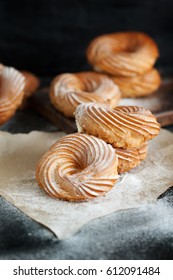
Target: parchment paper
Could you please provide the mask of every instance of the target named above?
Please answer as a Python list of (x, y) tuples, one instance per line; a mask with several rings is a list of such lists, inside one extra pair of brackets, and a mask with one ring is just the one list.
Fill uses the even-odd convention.
[(118, 104), (118, 106), (141, 106), (147, 109), (148, 109), (153, 112), (157, 112), (162, 111), (163, 103), (163, 102), (160, 95), (159, 97), (159, 94), (154, 94), (152, 95), (147, 97), (131, 98), (121, 98)]
[(17, 134), (13, 135), (5, 132), (0, 132), (0, 194), (22, 211), (35, 220), (43, 224), (49, 228), (61, 239), (66, 238), (73, 234), (83, 225), (94, 219), (118, 210), (138, 207), (143, 204), (155, 202), (158, 196), (164, 192), (168, 188), (173, 185), (173, 134), (165, 130), (161, 130), (160, 135), (150, 142), (148, 158), (140, 166), (128, 173), (121, 176), (119, 181), (111, 191), (104, 197), (98, 198), (90, 202), (82, 202), (78, 203), (61, 201), (50, 197), (42, 190), (38, 186), (35, 180), (35, 169), (38, 161), (43, 154), (58, 138), (63, 136), (63, 133), (56, 133), (32, 132), (28, 134)]

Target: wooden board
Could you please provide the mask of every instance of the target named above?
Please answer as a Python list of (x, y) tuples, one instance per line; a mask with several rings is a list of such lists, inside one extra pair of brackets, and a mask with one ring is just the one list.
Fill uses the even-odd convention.
[[(158, 120), (162, 127), (173, 124), (173, 78), (167, 78), (163, 80), (163, 81), (161, 86), (159, 90), (149, 97), (124, 100), (122, 100), (127, 106), (127, 102), (131, 103), (128, 105), (136, 105), (146, 107), (152, 111), (156, 116)], [(29, 106), (35, 111), (39, 113), (45, 117), (53, 123), (60, 129), (68, 133), (72, 133), (76, 132), (76, 126), (74, 118), (69, 118), (65, 117), (62, 113), (58, 112), (51, 104), (48, 96), (49, 88), (42, 88), (30, 98)]]
[(35, 111), (43, 116), (49, 120), (54, 124), (61, 130), (67, 133), (72, 133), (76, 132), (77, 128), (76, 127), (75, 120), (72, 118), (68, 118), (58, 111), (51, 105), (48, 95), (48, 90), (47, 88), (43, 88), (31, 97), (30, 100), (29, 106)]

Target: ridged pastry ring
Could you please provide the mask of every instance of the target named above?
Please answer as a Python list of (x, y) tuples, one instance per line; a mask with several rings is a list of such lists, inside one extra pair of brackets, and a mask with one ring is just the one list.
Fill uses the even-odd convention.
[(11, 67), (7, 67), (3, 65), (0, 65), (0, 125), (4, 123), (13, 116), (15, 112), (22, 102), (24, 94), (25, 80), (24, 76), (18, 71), (15, 69)]
[(149, 95), (158, 89), (161, 83), (161, 78), (159, 72), (155, 69), (151, 69), (149, 72), (145, 73), (142, 75), (138, 75), (134, 77), (119, 77), (111, 76), (112, 80), (118, 85), (121, 91), (122, 95), (122, 97), (126, 98), (131, 97), (136, 97), (145, 96)]
[(30, 72), (26, 71), (21, 71), (22, 75), (25, 77), (25, 81), (24, 96), (22, 103), (20, 107), (20, 109), (24, 109), (27, 104), (27, 102), (28, 98), (32, 96), (36, 91), (38, 88), (40, 84), (40, 81), (37, 76)]
[(26, 71), (21, 71), (22, 74), (25, 78), (25, 97), (27, 97), (27, 98), (31, 96), (38, 88), (40, 84), (40, 81), (37, 76), (30, 72)]
[(36, 179), (39, 186), (47, 192), (50, 196), (66, 200), (75, 201), (79, 201), (91, 199), (103, 195), (113, 187), (118, 178), (117, 168), (118, 160), (115, 151), (112, 146), (97, 138), (96, 137), (83, 134), (75, 133), (64, 137), (55, 143), (41, 159), (36, 170)]
[(158, 48), (156, 44), (149, 36), (144, 33), (138, 32), (119, 32), (100, 36), (94, 39), (89, 46), (87, 52), (87, 57), (90, 64), (93, 65), (95, 70), (101, 72), (112, 74), (118, 76), (124, 76), (131, 77), (136, 75), (140, 75), (150, 70), (153, 66), (159, 54)]
[(135, 149), (131, 149), (115, 148), (116, 153), (118, 157), (118, 173), (121, 174), (125, 172), (127, 172), (132, 169), (139, 165), (141, 162), (141, 161), (145, 159), (147, 155), (147, 150), (148, 144), (146, 143), (140, 147)]
[(117, 85), (109, 78), (107, 76), (92, 72), (81, 72), (74, 74), (63, 74), (59, 75), (55, 78), (51, 84), (50, 94), (50, 98), (51, 102), (54, 106), (54, 107), (67, 116), (74, 117), (74, 113), (77, 106), (82, 103), (91, 102), (98, 102), (100, 103), (105, 102), (109, 103), (111, 107), (115, 107), (120, 99), (121, 95), (120, 91)]
[(141, 146), (142, 144), (158, 135), (160, 130), (160, 126), (155, 117), (150, 111), (145, 109), (141, 107), (133, 106), (120, 106), (113, 110), (107, 106), (102, 104), (92, 103), (85, 103), (87, 104), (82, 104), (77, 107), (75, 115), (78, 132), (86, 133), (92, 135), (96, 136), (111, 144), (115, 147), (132, 148), (136, 148)]

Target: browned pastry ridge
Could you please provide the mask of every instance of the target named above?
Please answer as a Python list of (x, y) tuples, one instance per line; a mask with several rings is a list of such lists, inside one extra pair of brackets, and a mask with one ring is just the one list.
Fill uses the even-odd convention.
[(116, 106), (121, 96), (120, 90), (116, 84), (109, 78), (105, 75), (92, 72), (81, 72), (74, 74), (63, 74), (59, 75), (55, 78), (51, 84), (50, 95), (50, 100), (54, 107), (67, 116), (74, 117), (74, 112), (78, 105), (82, 103), (93, 102), (97, 102), (101, 103), (106, 101), (112, 108)]
[(24, 96), (25, 79), (23, 75), (18, 71), (12, 67), (8, 67), (3, 65), (0, 65), (0, 125), (4, 123), (8, 120), (13, 116), (15, 112), (21, 104)]
[(145, 109), (141, 107), (133, 106), (120, 106), (113, 109), (103, 104), (91, 103), (85, 103), (87, 104), (82, 104), (77, 107), (75, 115), (78, 132), (85, 133), (96, 136), (111, 144), (117, 148), (137, 148), (146, 142), (157, 136), (160, 130), (160, 126), (155, 117), (150, 111)]
[(145, 73), (142, 75), (138, 75), (134, 77), (120, 77), (110, 76), (113, 81), (118, 85), (121, 91), (122, 95), (122, 97), (126, 98), (133, 97), (138, 97), (145, 96), (149, 95), (154, 92), (158, 89), (161, 83), (161, 78), (159, 72), (155, 69), (151, 69), (149, 72)]
[(40, 81), (38, 77), (32, 73), (27, 71), (21, 71), (21, 72), (25, 78), (25, 84), (24, 93), (24, 97), (22, 103), (20, 107), (20, 109), (24, 109), (27, 106), (28, 98), (32, 96), (36, 91), (39, 87), (40, 85)]
[(89, 200), (103, 195), (113, 187), (118, 178), (117, 168), (118, 160), (115, 151), (112, 146), (100, 139), (84, 134), (76, 133), (74, 134), (68, 135), (62, 138), (53, 145), (42, 157), (38, 164), (36, 172), (36, 179), (39, 186), (47, 192), (50, 196), (66, 200), (75, 201)]
[(139, 165), (141, 162), (141, 161), (145, 159), (147, 155), (147, 150), (148, 144), (146, 143), (140, 147), (135, 149), (131, 149), (115, 148), (116, 153), (118, 157), (118, 173), (120, 174), (126, 172), (127, 172), (132, 169)]
[(25, 89), (24, 87), (25, 95), (26, 97), (30, 97), (38, 88), (40, 84), (40, 81), (37, 76), (30, 72), (26, 71), (21, 71), (21, 72), (25, 78)]
[(121, 76), (132, 77), (137, 75), (141, 75), (150, 70), (153, 66), (155, 62), (159, 55), (158, 47), (154, 41), (147, 34), (139, 32), (118, 32), (120, 33), (115, 33), (103, 35), (96, 38), (92, 41), (87, 50), (87, 56), (89, 63), (93, 66), (96, 71), (107, 73), (117, 76)]

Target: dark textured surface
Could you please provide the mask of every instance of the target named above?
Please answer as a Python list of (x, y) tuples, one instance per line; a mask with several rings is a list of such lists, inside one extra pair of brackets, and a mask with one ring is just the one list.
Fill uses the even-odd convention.
[(7, 202), (1, 198), (0, 201), (0, 235), (1, 239), (0, 248), (0, 259), (116, 259), (173, 259), (173, 219), (172, 190), (170, 190), (164, 198), (160, 199), (156, 205), (149, 205), (136, 209), (116, 212), (91, 222), (80, 229), (75, 235), (68, 239), (64, 240), (58, 240), (52, 233), (33, 221)]
[(56, 131), (59, 129), (56, 127), (44, 118), (42, 117), (38, 114), (34, 112), (29, 110), (30, 109), (24, 109), (26, 110), (18, 111), (16, 113), (14, 117), (13, 115), (13, 118), (2, 126), (0, 126), (0, 130), (4, 131), (8, 131), (12, 133), (28, 133), (33, 130), (44, 131), (53, 132), (51, 131)]
[(159, 46), (161, 55), (158, 64), (164, 66), (173, 65), (173, 55), (172, 48), (173, 38), (172, 25), (173, 3), (171, 0), (87, 0), (83, 1), (79, 0), (32, 0), (28, 1), (18, 0), (0, 0), (0, 61), (7, 65), (13, 65), (20, 69), (27, 69), (35, 72), (40, 75), (54, 75), (61, 72), (71, 72), (89, 69), (85, 55), (86, 48), (91, 39), (101, 34), (119, 31), (132, 30), (144, 31), (153, 37), (157, 42)]

